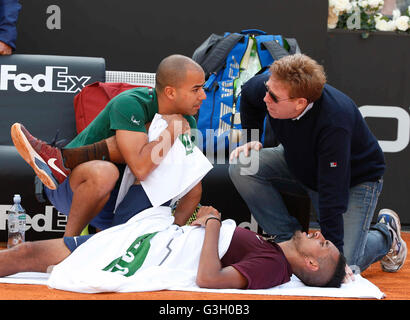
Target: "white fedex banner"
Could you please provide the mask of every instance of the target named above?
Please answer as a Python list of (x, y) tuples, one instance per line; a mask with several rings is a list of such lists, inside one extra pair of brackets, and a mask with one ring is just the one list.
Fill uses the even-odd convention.
[[(38, 213), (33, 215), (33, 212), (30, 212), (29, 208), (25, 208), (26, 212), (26, 231), (32, 229), (37, 232), (60, 232), (64, 233), (67, 220), (67, 216), (59, 212), (52, 206), (45, 206), (45, 213)], [(6, 205), (0, 205), (0, 230), (7, 230), (6, 226), (7, 218), (6, 211), (11, 209), (12, 204), (8, 204)], [(24, 205), (24, 198), (23, 200), (23, 207)]]

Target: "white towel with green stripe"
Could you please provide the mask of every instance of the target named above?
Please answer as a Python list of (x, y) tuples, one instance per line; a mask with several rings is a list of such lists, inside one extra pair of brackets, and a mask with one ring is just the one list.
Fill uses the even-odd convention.
[[(127, 223), (107, 229), (95, 235), (79, 247), (67, 258), (62, 262), (54, 267), (47, 284), (53, 288), (83, 293), (151, 291), (169, 289), (176, 286), (194, 287), (205, 230), (201, 227), (184, 226), (180, 227), (174, 224), (170, 206), (148, 209), (131, 218)], [(219, 254), (221, 258), (228, 249), (236, 224), (233, 220), (228, 219), (223, 222), (221, 229), (219, 241)]]

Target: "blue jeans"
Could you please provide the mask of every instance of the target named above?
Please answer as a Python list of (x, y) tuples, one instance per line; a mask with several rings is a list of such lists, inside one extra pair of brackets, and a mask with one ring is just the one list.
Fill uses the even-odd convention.
[[(280, 192), (291, 195), (302, 196), (309, 196), (320, 220), (320, 214), (318, 208), (318, 193), (305, 186), (292, 175), (285, 160), (283, 146), (272, 148), (265, 148), (259, 151), (251, 151), (250, 158), (245, 159), (242, 152), (236, 164), (232, 163), (229, 168), (229, 173), (232, 181), (258, 223), (266, 233), (277, 236), (277, 241), (284, 241), (290, 239), (295, 231), (302, 229), (296, 218), (290, 215), (284, 203)], [(377, 224), (370, 226), (381, 190), (383, 182), (382, 180), (375, 182), (366, 182), (350, 188), (348, 210), (343, 214), (344, 226), (344, 245), (343, 249), (348, 265), (358, 267), (363, 272), (369, 265), (381, 259), (388, 253), (392, 241), (390, 233), (385, 224)]]

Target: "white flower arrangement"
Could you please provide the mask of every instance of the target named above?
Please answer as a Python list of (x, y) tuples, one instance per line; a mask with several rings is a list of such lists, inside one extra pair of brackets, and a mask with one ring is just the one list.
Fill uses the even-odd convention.
[(351, 30), (355, 29), (365, 31), (366, 33), (372, 31), (393, 31), (410, 34), (410, 5), (403, 15), (398, 9), (394, 10), (392, 18), (383, 15), (380, 11), (383, 8), (384, 0), (359, 0), (355, 1), (345, 0), (329, 0), (328, 28), (333, 29), (338, 28)]

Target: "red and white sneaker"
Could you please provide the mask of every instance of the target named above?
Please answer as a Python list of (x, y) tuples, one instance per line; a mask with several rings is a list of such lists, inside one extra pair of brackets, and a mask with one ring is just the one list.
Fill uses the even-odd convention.
[(14, 144), (17, 150), (24, 160), (32, 167), (36, 174), (47, 188), (54, 190), (67, 178), (71, 171), (64, 166), (62, 154), (60, 149), (32, 136), (23, 125), (19, 123), (14, 123), (11, 128), (11, 136)]

